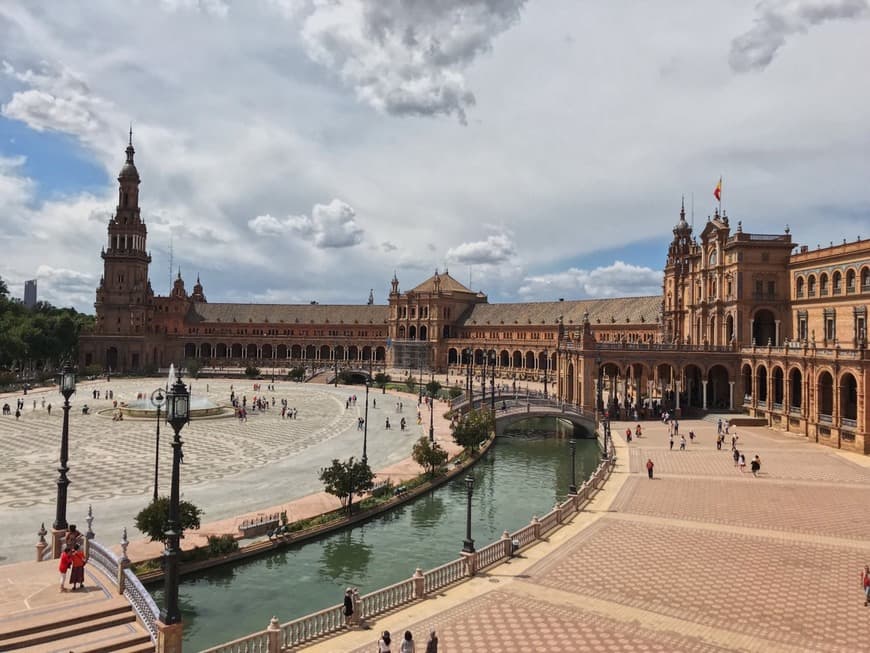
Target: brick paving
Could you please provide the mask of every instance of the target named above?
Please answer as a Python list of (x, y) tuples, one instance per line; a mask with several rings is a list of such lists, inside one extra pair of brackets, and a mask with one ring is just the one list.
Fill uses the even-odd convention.
[[(687, 436), (690, 428), (699, 436), (686, 452), (668, 451), (667, 427), (656, 422), (644, 422), (644, 436), (628, 445), (623, 438), (626, 423), (612, 425), (620, 463), (602, 493), (565, 528), (529, 550), (527, 564), (514, 560), (434, 597), (376, 620), (371, 631), (356, 631), (309, 647), (313, 651), (374, 651), (377, 634), (387, 627), (397, 643), (405, 629), (411, 629), (420, 651), (431, 627), (438, 629), (442, 650), (532, 651), (810, 651), (843, 652), (870, 651), (864, 627), (870, 608), (864, 607), (859, 580), (860, 569), (870, 558), (866, 531), (870, 518), (870, 467), (867, 460), (822, 447), (797, 435), (741, 426), (738, 446), (751, 458), (758, 452), (764, 465), (759, 479), (734, 469), (728, 438), (725, 451), (715, 450), (716, 423), (683, 420), (680, 431)], [(646, 458), (654, 459), (656, 480), (646, 479)]]

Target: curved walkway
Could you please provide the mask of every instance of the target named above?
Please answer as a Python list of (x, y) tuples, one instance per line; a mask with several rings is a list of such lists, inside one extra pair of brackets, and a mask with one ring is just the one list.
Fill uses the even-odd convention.
[[(749, 460), (758, 453), (763, 463), (759, 478), (734, 467), (728, 442), (722, 452), (715, 449), (715, 423), (684, 420), (680, 426), (686, 437), (692, 428), (698, 437), (685, 451), (669, 450), (666, 426), (656, 422), (645, 422), (645, 436), (628, 445), (617, 436), (618, 463), (613, 475), (586, 512), (523, 555), (434, 598), (421, 601), (373, 623), (371, 630), (353, 631), (305, 648), (309, 651), (372, 651), (379, 631), (390, 630), (397, 643), (408, 628), (422, 649), (431, 627), (439, 632), (440, 650), (539, 651), (617, 650), (622, 651), (870, 651), (870, 642), (862, 630), (870, 608), (864, 607), (859, 580), (861, 566), (870, 559), (870, 544), (865, 537), (870, 515), (870, 459), (842, 453), (764, 428), (740, 428), (738, 446)], [(649, 457), (655, 462), (656, 480), (647, 479), (645, 464)], [(613, 423), (613, 434), (623, 433), (627, 423)]]

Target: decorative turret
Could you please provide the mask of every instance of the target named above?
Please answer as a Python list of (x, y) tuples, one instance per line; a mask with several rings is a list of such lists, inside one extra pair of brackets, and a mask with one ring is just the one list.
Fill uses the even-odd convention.
[(370, 291), (369, 296), (367, 301), (367, 305), (371, 306), (375, 304), (374, 303), (373, 289), (370, 289)]
[(171, 297), (181, 299), (187, 299), (187, 294), (185, 289), (184, 282), (182, 278), (180, 268), (178, 269), (177, 277), (174, 282), (172, 290), (170, 294)]
[(194, 285), (193, 292), (190, 297), (191, 301), (197, 302), (206, 303), (206, 297), (204, 296), (203, 287), (201, 284), (199, 275), (197, 275), (196, 284)]
[(436, 267), (435, 273), (433, 278), (434, 290), (436, 294), (440, 293), (441, 289), (441, 278)]
[(398, 294), (399, 290), (399, 282), (397, 278), (396, 272), (394, 270), (394, 275), (391, 281), (391, 294)]

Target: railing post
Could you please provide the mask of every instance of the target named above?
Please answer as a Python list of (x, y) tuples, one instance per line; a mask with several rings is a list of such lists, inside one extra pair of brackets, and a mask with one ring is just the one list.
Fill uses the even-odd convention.
[(130, 566), (130, 561), (127, 555), (127, 548), (129, 544), (127, 536), (126, 526), (122, 533), (122, 537), (120, 542), (122, 551), (118, 561), (117, 576), (117, 585), (119, 595), (123, 595), (125, 590), (126, 577), (125, 576), (125, 570)]
[(44, 526), (44, 522), (43, 522), (38, 532), (39, 539), (36, 545), (36, 561), (40, 563), (43, 559), (43, 555), (46, 548), (48, 548), (48, 544), (45, 538), (47, 532)]
[(268, 653), (280, 653), (281, 645), (280, 637), (281, 633), (281, 630), (278, 618), (274, 615), (270, 621), (267, 631), (268, 637)]
[(562, 510), (561, 505), (557, 502), (554, 507), (554, 510), (556, 514), (556, 523), (561, 525), (562, 521)]
[(467, 576), (472, 577), (475, 575), (477, 566), (477, 552), (472, 552), (460, 551), (461, 555), (465, 561), (466, 571)]
[(533, 527), (534, 536), (535, 540), (540, 539), (540, 523), (536, 515), (532, 517), (531, 524)]
[(421, 599), (425, 597), (425, 578), (421, 568), (417, 567), (411, 579), (414, 581), (414, 599)]
[(512, 543), (510, 534), (506, 529), (502, 535), (500, 540), (503, 546), (503, 555), (505, 559), (510, 559), (512, 552)]

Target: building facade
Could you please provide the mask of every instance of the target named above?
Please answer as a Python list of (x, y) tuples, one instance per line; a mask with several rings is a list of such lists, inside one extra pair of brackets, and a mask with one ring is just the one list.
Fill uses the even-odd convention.
[(23, 303), (25, 307), (32, 308), (36, 306), (38, 300), (37, 293), (37, 279), (30, 280), (25, 280), (24, 286)]
[(745, 233), (740, 221), (733, 232), (727, 215), (713, 214), (696, 237), (681, 210), (666, 257), (661, 296), (491, 304), (484, 293), (469, 289), (443, 270), (405, 291), (394, 274), (387, 304), (344, 305), (275, 305), (208, 302), (199, 277), (189, 294), (180, 271), (168, 296), (155, 295), (150, 285), (147, 230), (139, 211), (139, 178), (131, 139), (120, 175), (118, 201), (103, 250), (104, 271), (96, 295), (94, 332), (81, 336), (80, 363), (128, 373), (195, 359), (217, 368), (257, 367), (282, 371), (293, 366), (369, 371), (396, 367), (414, 375), (436, 372), (463, 377), (470, 370), (480, 380), (494, 377), (500, 385), (544, 380), (557, 398), (590, 410), (604, 407), (604, 396), (615, 409), (643, 412), (654, 403), (676, 411), (744, 411), (782, 429), (838, 447), (870, 453), (868, 400), (867, 304), (870, 299), (870, 240), (814, 249), (795, 246), (787, 227), (782, 234)]

